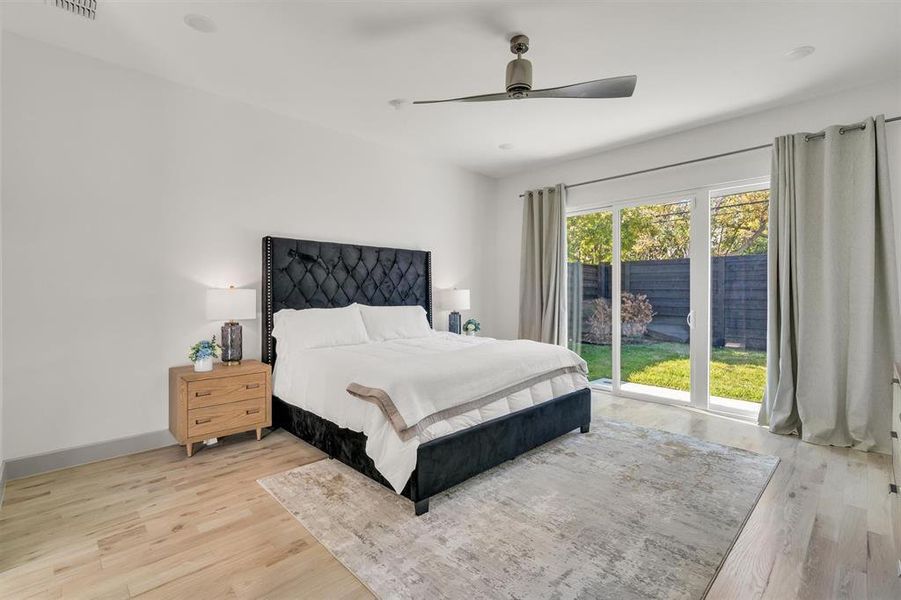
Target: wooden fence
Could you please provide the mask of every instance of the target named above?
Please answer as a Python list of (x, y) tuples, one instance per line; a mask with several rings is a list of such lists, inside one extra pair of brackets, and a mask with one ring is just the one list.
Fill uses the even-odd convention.
[[(734, 345), (750, 349), (766, 350), (767, 272), (767, 258), (764, 254), (739, 256), (713, 257), (711, 267), (711, 321), (713, 346)], [(690, 309), (690, 259), (675, 259), (623, 262), (622, 267), (622, 291), (646, 295), (653, 307), (655, 323), (687, 327), (685, 319)], [(570, 294), (581, 284), (583, 301), (611, 297), (611, 268), (610, 264), (594, 265), (582, 265), (570, 263)]]

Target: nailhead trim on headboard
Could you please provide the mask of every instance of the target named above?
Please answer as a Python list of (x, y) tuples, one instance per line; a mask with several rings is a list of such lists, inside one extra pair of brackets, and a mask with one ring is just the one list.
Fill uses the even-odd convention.
[(427, 290), (428, 298), (427, 315), (430, 326), (434, 327), (433, 320), (433, 305), (432, 282), (432, 254), (430, 250), (427, 254), (427, 270), (428, 292)]
[(266, 255), (266, 262), (265, 283), (266, 298), (265, 331), (267, 347), (266, 355), (264, 358), (265, 362), (272, 364), (272, 338), (273, 321), (272, 298), (272, 238), (267, 236), (265, 239)]

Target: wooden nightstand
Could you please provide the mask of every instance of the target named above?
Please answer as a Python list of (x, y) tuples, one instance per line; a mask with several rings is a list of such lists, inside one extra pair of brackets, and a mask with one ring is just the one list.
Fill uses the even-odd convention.
[(187, 456), (192, 456), (194, 443), (211, 438), (229, 435), (255, 429), (258, 441), (261, 437), (262, 427), (271, 427), (271, 366), (255, 360), (245, 360), (239, 365), (227, 366), (220, 363), (215, 364), (211, 372), (194, 372), (193, 366), (174, 367), (169, 369), (169, 429), (179, 443), (186, 446)]

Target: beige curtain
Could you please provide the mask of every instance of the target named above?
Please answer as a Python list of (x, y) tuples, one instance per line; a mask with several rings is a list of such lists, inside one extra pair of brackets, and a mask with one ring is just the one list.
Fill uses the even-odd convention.
[(864, 127), (829, 127), (823, 139), (800, 133), (779, 137), (774, 142), (770, 213), (769, 261), (768, 372), (767, 392), (758, 420), (777, 434), (799, 433), (806, 442), (888, 452), (893, 358), (898, 356), (898, 294), (884, 117), (864, 121)]
[(565, 187), (561, 184), (553, 187), (527, 191), (524, 195), (521, 265), (519, 337), (553, 344), (566, 345), (566, 293), (565, 260), (566, 252), (565, 229)]
[(567, 347), (575, 352), (581, 354), (581, 347), (583, 332), (581, 303), (584, 293), (583, 265), (579, 262), (567, 263), (566, 267), (567, 325)]

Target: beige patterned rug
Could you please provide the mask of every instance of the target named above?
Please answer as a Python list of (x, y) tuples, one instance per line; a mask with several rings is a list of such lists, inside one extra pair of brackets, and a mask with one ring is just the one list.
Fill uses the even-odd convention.
[(779, 459), (613, 420), (595, 419), (591, 434), (571, 433), (432, 498), (429, 514), (415, 518), (412, 503), (335, 460), (324, 460), (260, 480), (261, 484), (378, 597), (386, 598), (608, 598), (620, 600), (643, 598), (701, 599), (777, 465)]

